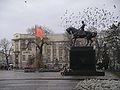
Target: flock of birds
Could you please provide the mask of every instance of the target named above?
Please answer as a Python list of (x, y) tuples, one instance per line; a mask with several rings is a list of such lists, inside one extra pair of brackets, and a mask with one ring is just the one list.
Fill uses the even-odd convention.
[[(94, 28), (98, 30), (105, 29), (109, 28), (110, 25), (114, 23), (118, 23), (117, 19), (118, 20), (120, 19), (118, 15), (117, 17), (114, 12), (111, 12), (107, 10), (98, 8), (96, 7), (89, 7), (85, 9), (84, 8), (83, 12), (73, 13), (73, 12), (69, 14), (68, 10), (66, 10), (64, 14), (61, 18), (61, 23), (60, 25), (65, 28), (67, 28), (71, 26), (77, 28), (77, 29), (81, 27), (81, 21), (84, 21), (87, 25), (86, 27), (87, 29)], [(115, 4), (114, 7), (115, 10), (117, 8)]]

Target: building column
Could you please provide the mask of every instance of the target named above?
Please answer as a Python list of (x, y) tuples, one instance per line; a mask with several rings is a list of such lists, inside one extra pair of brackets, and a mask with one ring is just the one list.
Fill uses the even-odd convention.
[(59, 45), (60, 44), (56, 43), (56, 57), (59, 61)]
[(50, 48), (51, 52), (50, 60), (51, 58), (51, 63), (52, 63), (54, 59), (53, 56), (53, 46), (51, 44)]

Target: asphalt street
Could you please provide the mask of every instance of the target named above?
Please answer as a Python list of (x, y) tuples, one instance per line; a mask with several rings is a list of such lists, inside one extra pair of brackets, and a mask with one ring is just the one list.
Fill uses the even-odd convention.
[(69, 78), (70, 79), (66, 78), (60, 79), (62, 77), (58, 71), (58, 73), (54, 72), (56, 73), (52, 72), (42, 73), (37, 72), (33, 73), (25, 73), (22, 71), (0, 71), (0, 90), (73, 90), (79, 81), (80, 80), (73, 80)]
[(12, 71), (0, 71), (0, 90), (74, 90), (74, 89), (78, 83), (80, 81), (86, 79), (94, 79), (92, 78), (97, 79), (119, 79), (119, 78), (115, 76), (108, 72), (107, 71), (105, 76), (64, 76), (60, 75), (60, 72), (38, 72), (28, 73), (24, 73), (24, 71), (20, 70), (14, 70)]
[(74, 90), (75, 87), (78, 82), (79, 81), (73, 80), (3, 80), (5, 81), (0, 81), (0, 90)]

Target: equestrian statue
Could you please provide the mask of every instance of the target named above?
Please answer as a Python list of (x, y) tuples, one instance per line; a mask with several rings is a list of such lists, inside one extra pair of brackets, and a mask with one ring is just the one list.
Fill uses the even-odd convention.
[(72, 46), (75, 46), (75, 43), (78, 38), (83, 38), (87, 39), (87, 42), (85, 46), (86, 46), (90, 45), (90, 47), (93, 41), (92, 38), (96, 37), (97, 36), (97, 32), (85, 31), (84, 30), (85, 26), (84, 21), (82, 21), (82, 25), (81, 28), (77, 29), (73, 27), (70, 27), (65, 30), (69, 33), (68, 34), (72, 35), (72, 40), (71, 38), (72, 44)]

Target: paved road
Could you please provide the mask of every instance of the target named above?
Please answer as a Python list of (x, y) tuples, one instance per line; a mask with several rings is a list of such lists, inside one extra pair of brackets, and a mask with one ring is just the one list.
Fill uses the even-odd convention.
[(115, 76), (108, 72), (107, 72), (105, 76), (61, 76), (59, 72), (46, 72), (42, 73), (38, 72), (32, 73), (25, 73), (22, 71), (0, 71), (0, 90), (73, 90), (73, 89), (77, 84), (80, 80), (92, 78), (101, 79), (119, 79), (119, 78)]
[(5, 81), (0, 81), (0, 90), (73, 90), (74, 87), (75, 89), (75, 87), (78, 82), (79, 81), (73, 80), (3, 80)]
[(65, 78), (62, 76), (61, 76), (59, 72), (55, 73), (57, 72), (51, 72), (41, 73), (37, 72), (33, 73), (25, 73), (22, 71), (0, 71), (0, 90), (73, 90), (79, 81), (80, 80), (72, 80), (72, 77), (71, 80), (69, 76), (69, 78)]
[(79, 80), (92, 78), (96, 79), (94, 78), (99, 79), (120, 79), (118, 77), (114, 75), (109, 72), (105, 72), (105, 76), (63, 76), (59, 74), (61, 73), (57, 72), (40, 72), (26, 73), (22, 72), (24, 71), (20, 71), (16, 70), (18, 71), (0, 71), (0, 80), (10, 79), (14, 80), (12, 79), (19, 79), (17, 80), (21, 79), (19, 80), (24, 79), (29, 79), (27, 80), (31, 79), (35, 80), (33, 79), (39, 80), (37, 79), (44, 80), (44, 79), (49, 80), (47, 79), (51, 80), (55, 79), (56, 81), (56, 79), (61, 80), (69, 80), (67, 79), (72, 80)]

